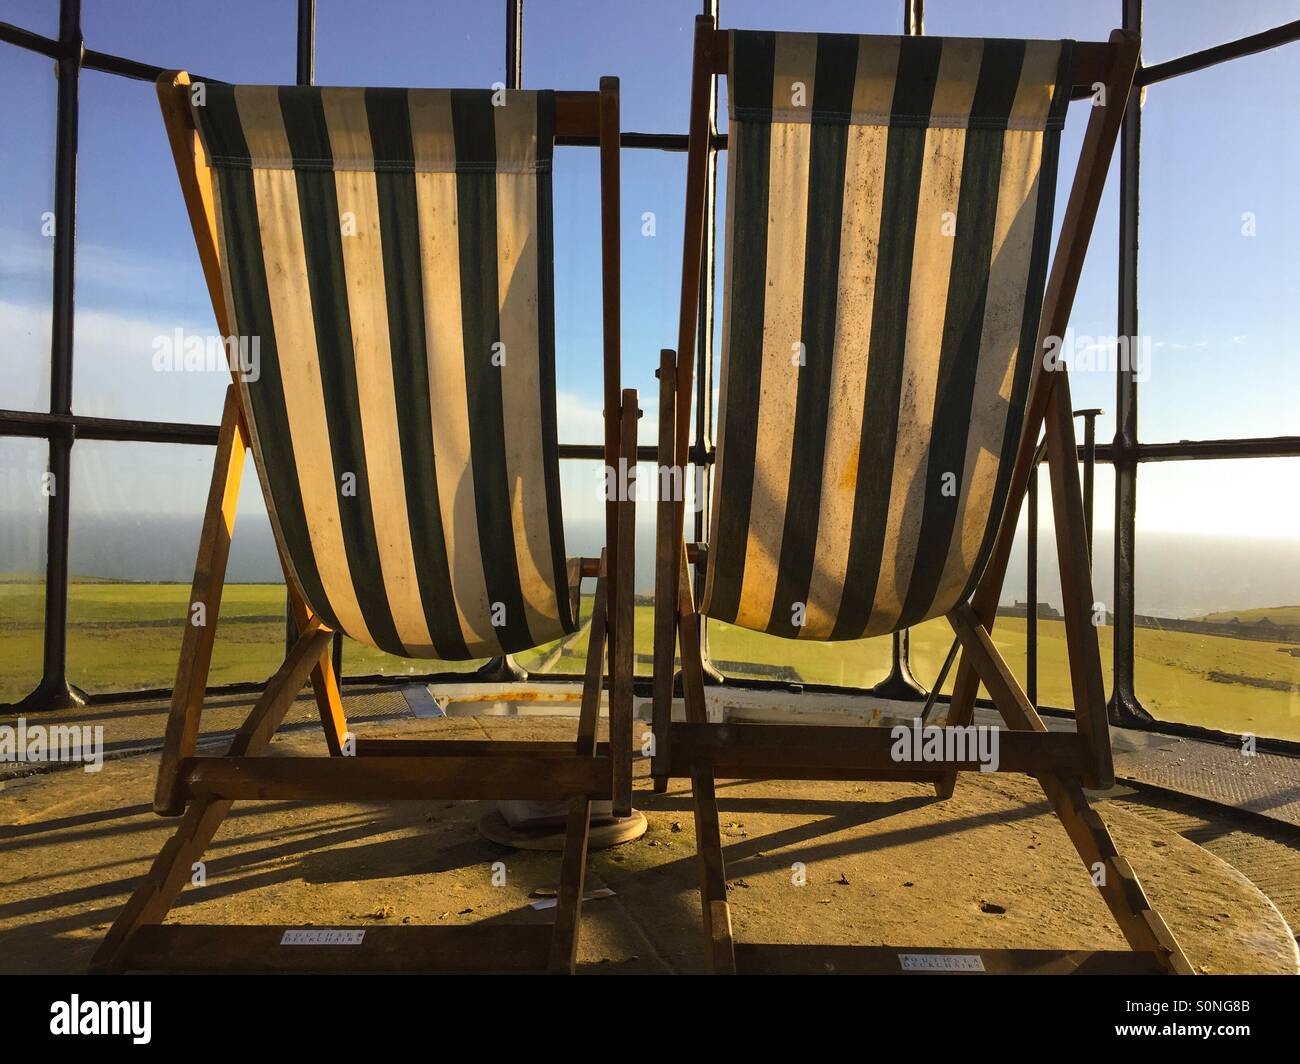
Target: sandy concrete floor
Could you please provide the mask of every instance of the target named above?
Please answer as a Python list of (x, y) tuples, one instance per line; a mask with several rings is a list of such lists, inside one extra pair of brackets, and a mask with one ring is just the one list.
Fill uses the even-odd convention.
[[(741, 941), (849, 943), (953, 947), (1124, 948), (1124, 944), (1085, 871), (1032, 781), (1013, 776), (964, 776), (954, 799), (941, 803), (919, 785), (828, 783), (722, 783), (719, 791), (735, 929)], [(255, 802), (237, 805), (206, 858), (206, 886), (188, 888), (170, 919), (196, 923), (262, 923), (321, 926), (549, 920), (527, 906), (531, 893), (556, 881), (557, 856), (512, 851), (480, 839), (474, 828), (484, 802), (313, 805)], [(132, 757), (108, 762), (98, 775), (71, 770), (7, 780), (0, 789), (0, 970), (15, 972), (82, 971), (99, 939), (173, 826), (149, 812), (155, 758)], [(654, 796), (639, 761), (636, 802), (651, 826), (643, 840), (590, 856), (588, 887), (609, 886), (616, 894), (586, 905), (580, 965), (588, 972), (661, 972), (702, 970), (698, 884), (689, 791), (680, 785)], [(1100, 813), (1193, 962), (1205, 972), (1293, 972), (1297, 969), (1295, 939), (1271, 902), (1240, 872), (1170, 828), (1111, 801), (1100, 801)], [(515, 738), (564, 738), (573, 722), (495, 717), (358, 725), (358, 734)], [(274, 741), (276, 756), (323, 753), (320, 736), (299, 731)], [(493, 862), (505, 862), (506, 883), (493, 887)], [(797, 886), (796, 863), (804, 866), (805, 885)]]

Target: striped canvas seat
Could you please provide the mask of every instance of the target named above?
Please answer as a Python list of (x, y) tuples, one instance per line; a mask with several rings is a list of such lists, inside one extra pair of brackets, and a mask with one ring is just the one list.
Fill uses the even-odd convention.
[(275, 533), (305, 601), (331, 628), (398, 655), (463, 660), (538, 646), (573, 630), (560, 510), (555, 411), (551, 179), (555, 99), (549, 92), (510, 92), (495, 103), (489, 91), (226, 86), (209, 83), (192, 96), (194, 119), (215, 174), (215, 208), (226, 304), (237, 335), (257, 339), (258, 365), (242, 384), (252, 445)]
[(1060, 127), (1070, 95), (1072, 43), (732, 32), (725, 303), (718, 464), (703, 612), (715, 618), (780, 636), (828, 640), (880, 635), (945, 613), (968, 596), (984, 565), (1001, 516), (1024, 413), (1047, 268)]

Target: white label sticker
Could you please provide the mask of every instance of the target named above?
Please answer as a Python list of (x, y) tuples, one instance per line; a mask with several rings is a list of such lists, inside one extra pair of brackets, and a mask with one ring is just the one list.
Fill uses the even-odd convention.
[(964, 971), (985, 972), (981, 956), (974, 954), (930, 954), (900, 953), (899, 957), (901, 966), (904, 971), (920, 971), (959, 972)]
[(364, 929), (291, 929), (283, 932), (280, 945), (360, 945), (366, 933)]

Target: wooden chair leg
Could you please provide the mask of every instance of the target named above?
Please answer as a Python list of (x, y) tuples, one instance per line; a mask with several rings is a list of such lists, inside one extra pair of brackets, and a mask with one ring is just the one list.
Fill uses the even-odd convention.
[(191, 612), (201, 606), (204, 616), (187, 616), (153, 799), (154, 810), (162, 816), (180, 816), (184, 808), (179, 776), (179, 763), (195, 753), (219, 615), (246, 451), (246, 441), (241, 425), (238, 390), (232, 384), (227, 391), (189, 601)]
[(736, 974), (734, 942), (727, 891), (727, 885), (714, 780), (711, 768), (695, 767), (692, 772), (694, 816), (701, 875), (701, 897), (703, 921), (711, 971), (716, 974)]
[(678, 631), (682, 672), (683, 695), (686, 719), (692, 723), (707, 723), (707, 713), (703, 679), (703, 664), (698, 615), (695, 610), (691, 587), (686, 570), (685, 550), (683, 546), (681, 564), (681, 575), (679, 583), (679, 602)]
[(575, 974), (579, 942), (582, 900), (585, 886), (585, 875), (590, 823), (591, 802), (585, 798), (575, 798), (570, 801), (562, 861), (555, 921), (553, 927), (549, 965), (552, 974)]
[(331, 756), (340, 756), (350, 732), (342, 702), (340, 685), (334, 669), (331, 651), (328, 645), (311, 673), (310, 680), (322, 725), (328, 751)]
[(1153, 952), (1170, 974), (1195, 974), (1195, 970), (1161, 916), (1151, 905), (1138, 879), (1125, 858), (1120, 855), (1101, 817), (1089, 804), (1085, 793), (1077, 781), (1041, 773), (1039, 783), (1097, 886), (1125, 938), (1134, 950)]
[[(1080, 782), (1046, 772), (1036, 775), (1041, 787), (1094, 880), (1123, 934), (1134, 950), (1153, 952), (1170, 973), (1191, 973), (1193, 969), (1164, 921), (1151, 906), (1134, 872), (1117, 850), (1100, 816), (1090, 807)], [(994, 645), (989, 632), (968, 604), (955, 608), (948, 617), (963, 646), (963, 655), (980, 674), (1008, 728), (1044, 732), (1047, 728)]]
[[(621, 565), (617, 573), (617, 586), (612, 583), (607, 592), (613, 600), (609, 608), (610, 636), (613, 647), (613, 666), (610, 672), (609, 733), (612, 768), (612, 812), (615, 817), (629, 817), (632, 810), (632, 772), (634, 648), (635, 603), (634, 596), (635, 500), (630, 497), (618, 501), (617, 555)], [(639, 412), (636, 390), (627, 389), (622, 394), (621, 461), (626, 461), (631, 469), (635, 461), (637, 421)]]
[[(963, 651), (960, 656), (951, 700), (945, 725), (951, 727), (964, 727), (972, 724), (979, 685), (979, 679), (970, 662), (968, 654)], [(942, 800), (951, 798), (955, 790), (958, 773), (951, 770), (934, 783), (936, 796)]]
[(658, 376), (660, 383), (659, 407), (658, 462), (659, 478), (656, 508), (654, 631), (653, 648), (652, 729), (655, 743), (651, 766), (657, 794), (667, 789), (667, 777), (660, 771), (668, 761), (672, 698), (674, 657), (677, 641), (672, 538), (674, 523), (674, 507), (679, 504), (672, 496), (672, 482), (664, 484), (665, 471), (676, 470), (673, 457), (676, 359), (672, 350), (662, 350)]
[[(115, 971), (130, 936), (142, 925), (162, 922), (192, 873), (193, 864), (200, 859), (233, 804), (230, 800), (203, 797), (191, 800), (178, 827), (120, 913), (91, 960), (91, 971)], [(327, 650), (331, 633), (312, 621), (268, 684), (253, 709), (233, 739), (228, 753), (232, 756), (255, 756), (264, 752), (305, 679), (309, 663)]]
[(150, 870), (135, 890), (92, 957), (89, 968), (92, 973), (119, 972), (123, 949), (134, 932), (143, 925), (160, 923), (169, 911), (192, 874), (193, 865), (200, 859), (233, 804), (230, 800), (204, 798), (190, 803), (175, 833), (158, 854)]
[[(350, 734), (343, 705), (338, 677), (334, 671), (332, 647), (327, 643), (311, 673), (310, 679), (329, 754), (333, 756), (341, 756), (346, 738)], [(294, 619), (300, 633), (306, 630), (311, 620), (311, 612), (294, 591), (286, 573), (286, 582), (290, 587), (290, 601)]]

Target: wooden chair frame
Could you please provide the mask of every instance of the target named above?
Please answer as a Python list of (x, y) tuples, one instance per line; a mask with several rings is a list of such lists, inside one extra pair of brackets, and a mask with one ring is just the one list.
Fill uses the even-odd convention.
[[(222, 758), (195, 754), (246, 450), (250, 441), (237, 377), (227, 390), (190, 601), (205, 605), (206, 624), (186, 625), (154, 797), (155, 812), (183, 819), (95, 953), (91, 970), (364, 971), (573, 971), (577, 953), (591, 802), (611, 799), (617, 816), (631, 812), (634, 500), (611, 498), (606, 507), (606, 546), (600, 557), (575, 560), (569, 568), (597, 581), (576, 740), (519, 742), (351, 738), (330, 653), (332, 635), (294, 590), (286, 558), (280, 554), (299, 636)], [(554, 925), (367, 928), (361, 946), (281, 947), (281, 928), (187, 926), (162, 924), (235, 799), (336, 801), (459, 799), (566, 800), (569, 805)], [(634, 461), (638, 407), (635, 390), (620, 391), (619, 79), (606, 77), (597, 91), (555, 93), (555, 136), (595, 140), (600, 150), (606, 464), (618, 470), (621, 454)], [(172, 70), (159, 76), (157, 90), (214, 312), (223, 336), (234, 333), (226, 314), (214, 211), (213, 176), (192, 120), (187, 73)], [(275, 731), (309, 677), (328, 746), (328, 757), (270, 758), (264, 756)], [(597, 743), (597, 728), (607, 652), (610, 681), (610, 741)]]
[[(983, 682), (1006, 726), (999, 736), (999, 769), (1036, 777), (1134, 952), (979, 951), (987, 970), (1073, 971), (1106, 968), (1191, 972), (1191, 966), (1089, 804), (1082, 788), (1109, 788), (1114, 778), (1093, 602), (1067, 373), (1046, 371), (1035, 358), (1026, 419), (991, 560), (972, 597), (947, 615), (963, 649), (946, 724), (970, 725), (979, 684)], [(689, 778), (693, 789), (705, 936), (713, 971), (823, 970), (822, 960), (831, 959), (839, 971), (899, 971), (897, 950), (818, 946), (772, 947), (733, 942), (715, 791), (715, 778), (919, 781), (933, 783), (940, 798), (951, 796), (957, 772), (979, 768), (973, 761), (909, 767), (890, 759), (890, 733), (874, 728), (707, 723), (698, 615), (687, 566), (708, 564), (706, 547), (684, 542), (684, 499), (661, 498), (657, 511), (652, 774), (659, 790), (672, 778)], [(1045, 426), (1077, 732), (1050, 732), (991, 640), (991, 631), (1040, 429)], [(669, 483), (681, 483), (689, 458), (689, 428), (703, 243), (707, 161), (711, 137), (712, 78), (729, 74), (729, 39), (710, 16), (698, 16), (696, 26), (689, 134), (681, 304), (677, 351), (661, 352), (659, 464), (672, 469)], [(1046, 337), (1064, 335), (1107, 172), (1138, 62), (1140, 39), (1133, 33), (1115, 30), (1107, 43), (1077, 44), (1074, 100), (1104, 91), (1104, 105), (1093, 106), (1045, 293), (1037, 351)], [(674, 653), (680, 650), (686, 722), (672, 722)]]

